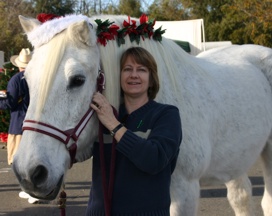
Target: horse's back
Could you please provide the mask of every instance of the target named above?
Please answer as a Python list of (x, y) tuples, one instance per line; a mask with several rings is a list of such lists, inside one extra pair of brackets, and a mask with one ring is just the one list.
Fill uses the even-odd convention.
[(201, 53), (197, 55), (198, 58), (205, 59), (209, 60), (214, 63), (219, 62), (226, 62), (224, 63), (230, 62), (228, 63), (238, 62), (241, 64), (246, 63), (246, 62), (258, 67), (269, 66), (266, 64), (259, 64), (262, 63), (266, 59), (270, 59), (271, 61), (272, 55), (272, 49), (267, 47), (262, 46), (258, 45), (246, 44), (244, 45), (233, 45), (215, 48)]
[[(194, 60), (203, 68), (203, 79), (190, 80), (183, 85), (193, 85), (198, 86), (198, 89), (187, 87), (190, 92), (185, 93), (193, 96), (180, 103), (180, 107), (182, 118), (182, 124), (185, 131), (178, 163), (183, 164), (182, 169), (185, 173), (191, 177), (195, 175), (204, 179), (226, 182), (235, 176), (239, 176), (251, 167), (260, 154), (270, 134), (272, 126), (272, 101), (271, 86), (258, 63), (263, 59), (254, 59), (252, 54), (248, 51), (257, 48), (256, 53), (259, 53), (259, 46), (250, 46), (243, 48), (235, 45), (231, 48), (223, 48), (203, 54)], [(189, 161), (191, 170), (184, 168)], [(264, 49), (269, 55), (269, 49)], [(193, 105), (197, 107), (191, 107), (187, 104)], [(263, 54), (262, 46), (261, 50)]]

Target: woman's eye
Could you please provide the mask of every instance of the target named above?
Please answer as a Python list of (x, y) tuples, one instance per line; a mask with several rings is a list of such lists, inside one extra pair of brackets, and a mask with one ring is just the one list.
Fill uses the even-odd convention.
[(124, 68), (123, 71), (126, 72), (130, 72), (131, 70), (131, 68)]
[(142, 73), (147, 73), (149, 70), (147, 68), (143, 67), (142, 68), (138, 68), (137, 71), (137, 72)]
[(86, 79), (84, 76), (80, 75), (75, 75), (77, 76), (73, 76), (70, 80), (69, 83), (69, 87), (67, 88), (71, 88), (69, 89), (82, 86), (85, 82), (85, 78)]

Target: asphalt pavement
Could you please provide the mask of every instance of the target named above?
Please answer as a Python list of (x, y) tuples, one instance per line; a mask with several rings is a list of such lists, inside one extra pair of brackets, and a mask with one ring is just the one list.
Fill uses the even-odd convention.
[[(57, 204), (57, 199), (49, 202), (47, 201), (43, 201), (37, 204), (29, 204), (27, 199), (19, 198), (20, 187), (16, 178), (11, 168), (7, 163), (7, 155), (5, 146), (0, 142), (0, 216), (60, 216), (61, 214)], [(91, 181), (91, 160), (88, 160), (82, 163), (78, 163), (74, 165), (67, 175), (66, 182), (66, 192), (67, 196), (66, 207), (66, 216), (84, 216), (89, 196)], [(224, 185), (221, 186), (202, 188), (199, 210), (199, 216), (235, 216), (226, 198), (226, 189)], [(261, 176), (261, 171), (259, 163), (255, 163), (257, 164), (251, 169), (249, 173), (253, 188), (253, 198), (256, 216), (262, 216), (261, 205), (260, 205), (263, 192), (263, 180)]]

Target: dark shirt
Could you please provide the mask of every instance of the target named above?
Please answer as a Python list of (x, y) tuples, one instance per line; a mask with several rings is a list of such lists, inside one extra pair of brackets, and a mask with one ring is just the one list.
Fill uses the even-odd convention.
[[(124, 106), (121, 106), (119, 112), (119, 121), (124, 120), (125, 127), (128, 129), (119, 142), (116, 147), (116, 163), (112, 205), (112, 216), (142, 216), (146, 215), (159, 216), (169, 216), (171, 199), (170, 196), (170, 189), (171, 175), (175, 168), (182, 136), (179, 111), (175, 106), (161, 104), (154, 101), (149, 102), (129, 115), (128, 115)], [(86, 215), (91, 216), (104, 216), (104, 208), (102, 182), (99, 154), (99, 144), (95, 142), (93, 156), (93, 169), (92, 186)], [(107, 177), (109, 176), (111, 152), (111, 144), (104, 144), (105, 154), (105, 159), (107, 167)], [(108, 135), (104, 135), (106, 140)]]
[(11, 134), (22, 134), (22, 127), (23, 123), (29, 103), (29, 92), (27, 83), (24, 77), (24, 71), (23, 71), (14, 75), (9, 81), (7, 87), (7, 97), (3, 99), (0, 99), (0, 109), (6, 109), (10, 110), (11, 115), (10, 120), (9, 130), (8, 133)]

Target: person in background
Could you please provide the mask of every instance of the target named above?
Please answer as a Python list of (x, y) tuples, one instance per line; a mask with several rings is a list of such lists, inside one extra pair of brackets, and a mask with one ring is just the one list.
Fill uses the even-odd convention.
[(28, 86), (24, 78), (24, 71), (27, 65), (31, 58), (31, 53), (29, 49), (22, 49), (19, 55), (15, 55), (10, 58), (11, 63), (15, 66), (19, 68), (19, 73), (12, 76), (8, 83), (7, 88), (6, 94), (7, 94), (5, 98), (0, 100), (0, 109), (6, 109), (10, 110), (10, 121), (8, 133), (7, 148), (7, 161), (10, 166), (13, 161), (13, 157), (16, 152), (20, 142), (22, 133), (22, 127), (25, 116), (29, 103), (29, 95)]
[[(121, 71), (120, 76), (121, 90), (124, 102), (119, 109), (119, 117), (116, 118), (109, 102), (102, 94), (97, 92), (93, 95), (91, 107), (95, 110), (100, 121), (104, 126), (108, 135), (110, 134), (117, 142), (116, 147), (115, 174), (112, 199), (111, 207), (110, 211), (112, 216), (120, 216), (131, 215), (135, 216), (152, 215), (169, 216), (171, 200), (170, 195), (170, 188), (171, 176), (175, 168), (182, 136), (181, 120), (178, 108), (172, 105), (162, 104), (154, 101), (159, 89), (159, 79), (157, 71), (157, 65), (152, 55), (146, 50), (140, 47), (132, 47), (123, 53), (120, 62)], [(95, 142), (93, 152), (92, 185), (86, 215), (90, 216), (99, 215), (105, 215), (105, 211), (106, 202), (104, 202), (102, 178), (100, 162), (100, 155), (99, 144)], [(104, 154), (106, 166), (106, 182), (109, 183), (112, 144), (108, 144), (104, 146)]]
[[(8, 165), (11, 165), (13, 161), (13, 158), (18, 148), (22, 135), (22, 129), (23, 123), (29, 103), (29, 92), (27, 83), (24, 77), (24, 72), (32, 56), (31, 50), (27, 48), (23, 48), (19, 54), (20, 55), (15, 55), (10, 58), (11, 63), (15, 66), (19, 68), (19, 73), (12, 76), (8, 83), (6, 93), (6, 97), (0, 99), (0, 109), (6, 109), (10, 110), (10, 121), (8, 133), (7, 146), (7, 159)], [(19, 193), (19, 197), (23, 198), (27, 198), (29, 203), (35, 203), (39, 200), (33, 197), (22, 191)]]

